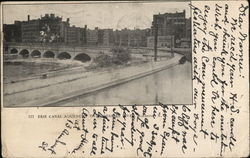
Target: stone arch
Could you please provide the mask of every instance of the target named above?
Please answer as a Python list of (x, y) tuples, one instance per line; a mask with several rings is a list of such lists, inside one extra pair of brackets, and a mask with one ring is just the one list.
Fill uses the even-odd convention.
[(19, 51), (15, 48), (13, 48), (12, 50), (11, 48), (10, 54), (17, 54), (18, 52)]
[(55, 57), (55, 53), (51, 51), (46, 51), (43, 55), (44, 58), (54, 58)]
[(71, 59), (71, 55), (70, 54), (66, 52), (61, 52), (63, 53), (58, 54), (57, 58), (61, 60), (66, 59)]
[(74, 60), (77, 60), (82, 62), (86, 62), (91, 60), (91, 57), (88, 55), (84, 53), (79, 53), (81, 54), (77, 54), (74, 58)]
[(41, 56), (41, 52), (37, 50), (33, 50), (35, 51), (32, 51), (31, 56), (33, 58), (40, 58)]
[(21, 50), (19, 54), (24, 58), (28, 58), (29, 56), (29, 51), (27, 49), (23, 49), (22, 52)]

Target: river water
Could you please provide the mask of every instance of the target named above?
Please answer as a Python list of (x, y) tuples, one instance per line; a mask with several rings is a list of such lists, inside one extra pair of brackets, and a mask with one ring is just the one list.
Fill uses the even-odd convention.
[(109, 88), (93, 93), (72, 99), (67, 103), (60, 103), (61, 106), (72, 106), (95, 105), (115, 105), (120, 104), (124, 105), (135, 104), (156, 104), (160, 102), (166, 104), (192, 104), (192, 84), (191, 67), (191, 63), (187, 62), (181, 65), (177, 65), (172, 67), (150, 75), (137, 79), (133, 80), (129, 82)]

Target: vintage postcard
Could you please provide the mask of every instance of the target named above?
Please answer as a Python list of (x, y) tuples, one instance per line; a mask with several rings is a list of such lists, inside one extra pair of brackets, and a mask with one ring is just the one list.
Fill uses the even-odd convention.
[(2, 157), (8, 157), (190, 157), (249, 157), (249, 17), (249, 5), (247, 1), (181, 1), (79, 1), (1, 2), (1, 117)]
[(172, 3), (167, 5), (148, 3), (94, 3), (69, 4), (62, 3), (50, 4), (3, 4), (3, 30), (4, 34), (3, 43), (3, 58), (4, 106), (9, 107), (32, 106), (79, 106), (83, 105), (154, 104), (161, 102), (168, 104), (192, 104), (191, 41), (191, 25), (190, 8), (187, 2)]

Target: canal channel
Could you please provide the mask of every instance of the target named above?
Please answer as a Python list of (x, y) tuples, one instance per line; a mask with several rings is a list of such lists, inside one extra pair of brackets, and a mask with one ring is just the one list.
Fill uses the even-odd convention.
[(67, 102), (63, 102), (58, 103), (58, 106), (73, 106), (96, 105), (115, 105), (120, 104), (124, 105), (133, 104), (156, 104), (160, 102), (168, 104), (192, 104), (192, 88), (191, 63), (187, 62), (184, 64), (180, 64), (173, 66), (169, 68), (141, 78), (133, 80), (129, 82), (105, 89), (89, 94), (76, 97)]

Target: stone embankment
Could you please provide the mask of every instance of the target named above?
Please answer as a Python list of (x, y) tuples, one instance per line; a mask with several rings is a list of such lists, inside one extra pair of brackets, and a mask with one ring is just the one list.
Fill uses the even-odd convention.
[(108, 70), (104, 71), (94, 72), (85, 72), (71, 73), (60, 76), (58, 76), (47, 78), (38, 78), (15, 83), (7, 84), (4, 85), (4, 105), (9, 107), (14, 106), (51, 106), (55, 103), (66, 101), (71, 98), (83, 95), (92, 93), (96, 91), (101, 90), (137, 79), (168, 68), (178, 64), (180, 59), (183, 55), (176, 54), (173, 58), (164, 61), (150, 62), (134, 66), (123, 67), (119, 68), (112, 68)]

